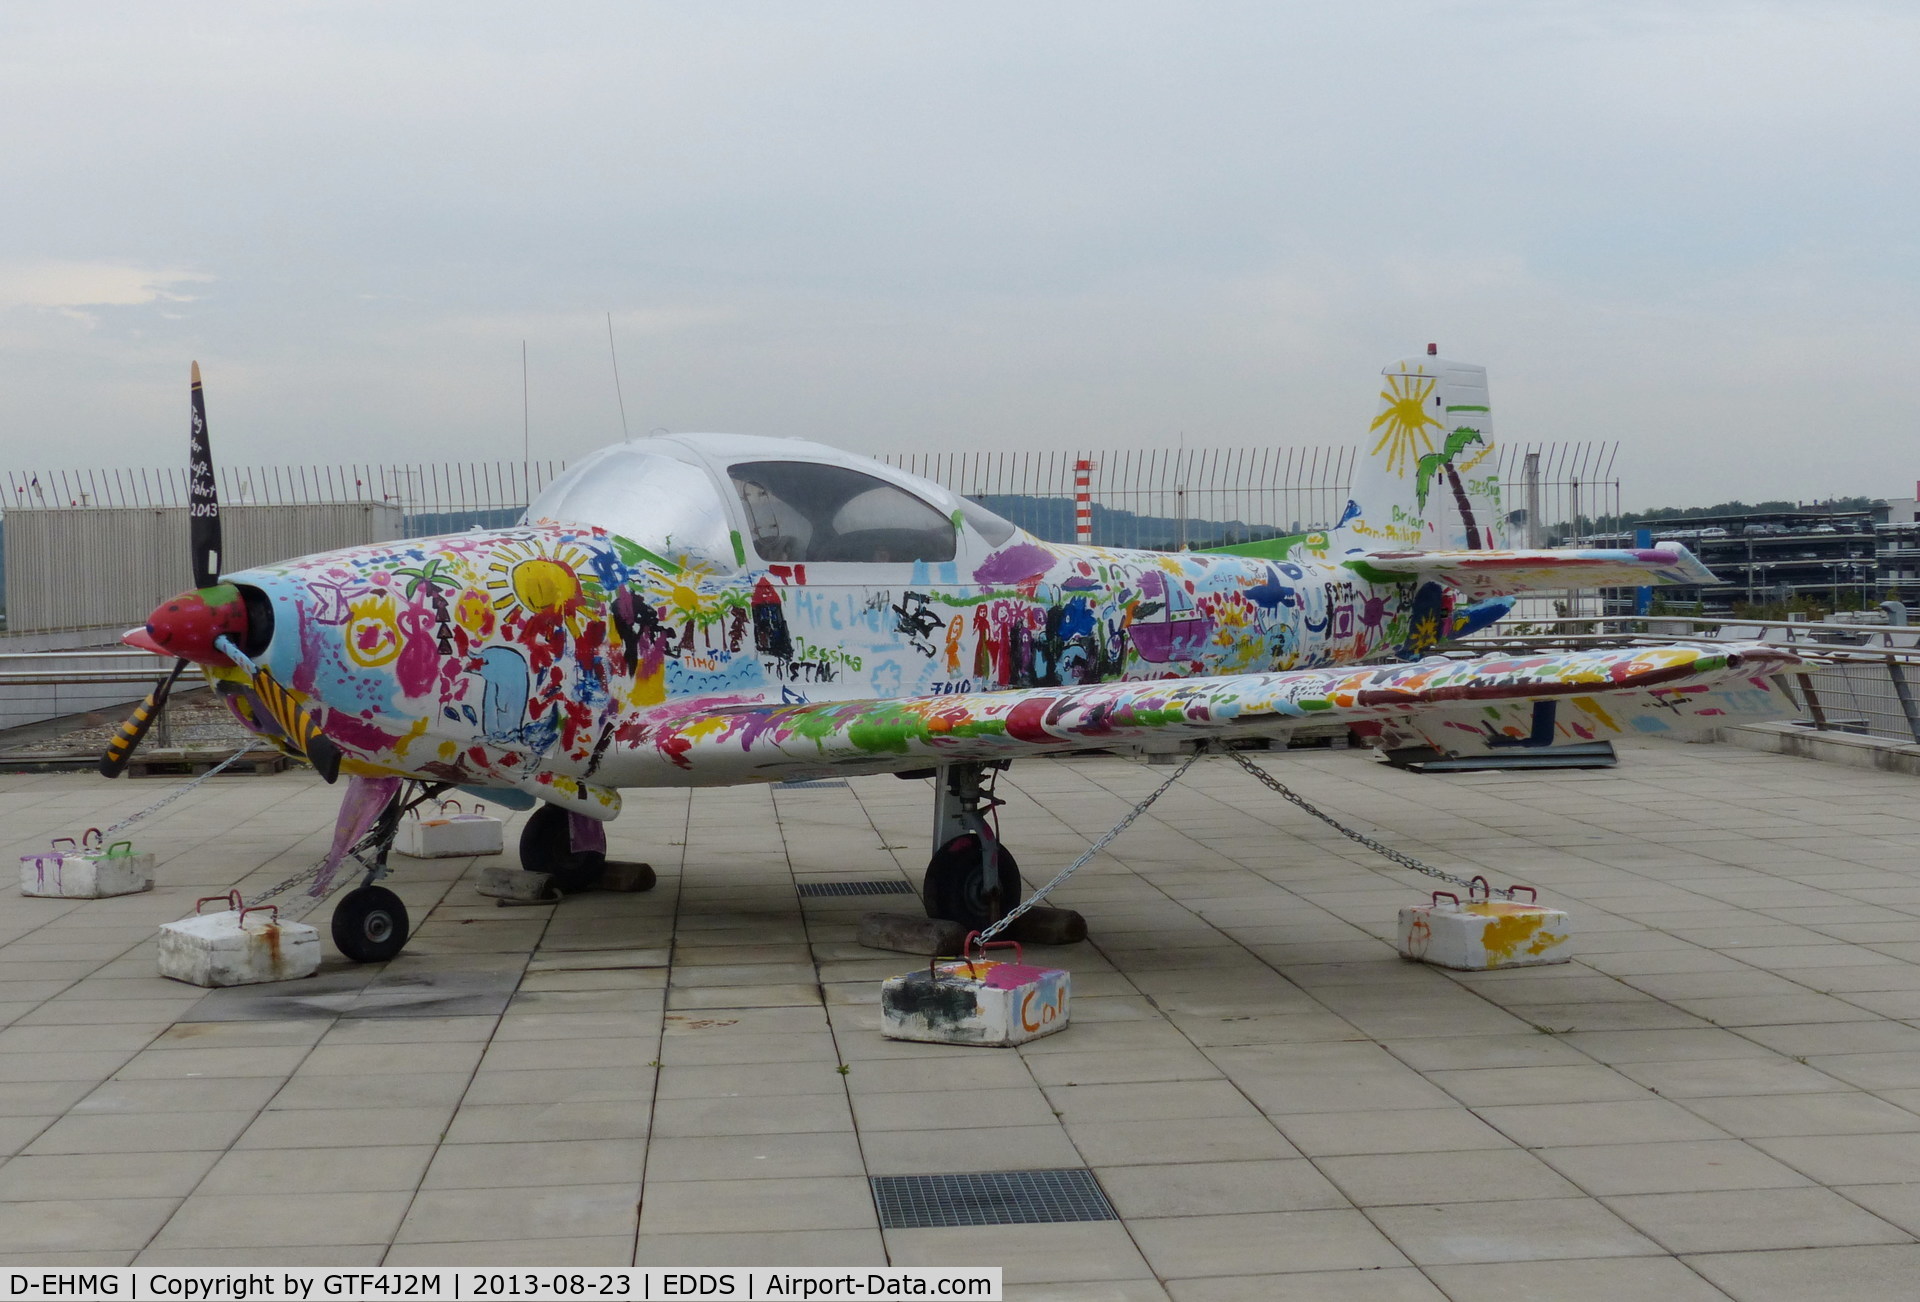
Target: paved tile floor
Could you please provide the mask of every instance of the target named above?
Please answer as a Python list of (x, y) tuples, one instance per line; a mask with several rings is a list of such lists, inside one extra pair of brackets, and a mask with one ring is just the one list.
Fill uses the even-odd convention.
[[(1074, 971), (1073, 1027), (1015, 1052), (887, 1042), (876, 1033), (878, 981), (912, 964), (853, 944), (857, 914), (903, 900), (797, 897), (794, 882), (918, 876), (929, 818), (929, 784), (881, 777), (824, 787), (631, 794), (612, 849), (661, 869), (651, 894), (578, 896), (556, 907), (500, 908), (471, 891), (476, 861), (396, 861), (417, 939), (382, 969), (330, 963), (309, 982), (206, 993), (155, 976), (152, 928), (236, 883), (251, 891), (309, 865), (324, 847), (335, 797), (308, 775), (213, 780), (139, 830), (163, 862), (153, 894), (84, 903), (0, 897), (0, 1263), (1002, 1264), (1014, 1297), (1033, 1299), (1769, 1299), (1913, 1297), (1920, 1274), (1920, 819), (1913, 780), (1722, 747), (1645, 744), (1613, 771), (1413, 776), (1344, 750), (1268, 757), (1307, 796), (1432, 862), (1532, 884), (1573, 911), (1581, 957), (1565, 967), (1464, 975), (1399, 962), (1384, 938), (1423, 884), (1279, 802), (1225, 760), (1206, 761), (1062, 894), (1091, 917), (1096, 943), (1045, 955)], [(968, 1229), (882, 1230), (867, 1176), (1089, 1166), (1120, 1220)], [(1032, 881), (1050, 875), (1167, 772), (1103, 758), (1024, 764), (1006, 777), (1003, 829)], [(9, 857), (153, 801), (164, 785), (70, 776), (0, 777), (0, 843)]]

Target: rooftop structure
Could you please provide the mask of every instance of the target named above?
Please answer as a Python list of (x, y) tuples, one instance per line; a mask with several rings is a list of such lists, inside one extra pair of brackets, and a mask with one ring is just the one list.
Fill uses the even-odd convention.
[[(334, 802), (309, 775), (214, 780), (137, 833), (162, 859), (156, 892), (88, 903), (0, 896), (1, 1241), (14, 1264), (999, 1264), (1016, 1296), (1180, 1297), (1481, 1296), (1905, 1296), (1920, 1265), (1919, 895), (1913, 779), (1733, 749), (1645, 742), (1609, 771), (1416, 776), (1343, 749), (1266, 757), (1302, 794), (1402, 849), (1454, 870), (1527, 881), (1573, 913), (1579, 956), (1571, 966), (1464, 975), (1401, 962), (1387, 942), (1397, 909), (1429, 886), (1277, 801), (1224, 758), (1205, 760), (1063, 893), (1092, 920), (1094, 943), (1043, 955), (1074, 972), (1073, 1026), (1014, 1051), (884, 1041), (876, 1031), (878, 982), (915, 961), (853, 946), (854, 918), (898, 899), (800, 895), (802, 883), (912, 879), (925, 824), (925, 788), (884, 776), (808, 786), (659, 792), (612, 827), (613, 852), (660, 868), (655, 892), (501, 910), (471, 892), (479, 861), (422, 864), (398, 882), (424, 925), (403, 957), (295, 983), (206, 992), (155, 977), (152, 928), (235, 883), (254, 890), (310, 863), (326, 840)], [(883, 1224), (872, 1178), (1038, 1169), (1090, 1172), (1118, 1219), (923, 1229)], [(1031, 880), (1049, 876), (1166, 772), (1101, 758), (1019, 764), (1002, 786)], [(51, 775), (0, 777), (0, 833), (16, 854), (151, 803), (155, 786)]]

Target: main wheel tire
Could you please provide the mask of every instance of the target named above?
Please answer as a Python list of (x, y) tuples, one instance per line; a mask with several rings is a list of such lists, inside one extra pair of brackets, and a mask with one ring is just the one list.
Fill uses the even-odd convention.
[(565, 895), (590, 890), (598, 883), (605, 868), (605, 855), (599, 852), (576, 852), (572, 850), (568, 811), (559, 806), (545, 803), (527, 819), (521, 835), (519, 848), (523, 870), (548, 874), (554, 888)]
[(991, 882), (983, 870), (980, 840), (973, 832), (955, 837), (931, 857), (925, 877), (922, 896), (928, 916), (957, 922), (971, 930), (981, 929), (1002, 917), (1019, 902), (1021, 881), (1015, 857), (1003, 844), (998, 846)]
[(409, 918), (403, 902), (391, 891), (376, 885), (367, 885), (349, 892), (340, 901), (332, 915), (331, 932), (335, 945), (344, 956), (355, 962), (378, 962), (393, 958), (400, 952), (409, 937)]

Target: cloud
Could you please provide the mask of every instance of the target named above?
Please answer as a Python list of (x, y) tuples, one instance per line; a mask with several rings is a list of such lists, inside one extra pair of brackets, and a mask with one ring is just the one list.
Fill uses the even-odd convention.
[(171, 441), (186, 360), (205, 365), (223, 455), (256, 460), (486, 457), (520, 449), (522, 339), (528, 342), (532, 442), (571, 456), (619, 434), (605, 320), (612, 311), (630, 425), (806, 434), (867, 451), (920, 447), (1051, 448), (1354, 442), (1366, 424), (1380, 364), (1424, 346), (1490, 366), (1504, 438), (1620, 440), (1628, 498), (1890, 491), (1914, 476), (1904, 351), (1920, 329), (1920, 172), (1920, 82), (1907, 70), (1920, 10), (1861, 0), (1384, 0), (1365, 6), (984, 0), (964, 8), (843, 0), (807, 7), (631, 0), (537, 11), (508, 4), (149, 4), (103, 19), (71, 4), (17, 0), (0, 51), (0, 162), (19, 201), (0, 216), (0, 362), (0, 427), (45, 429), (59, 454), (106, 464), (151, 461)]
[(189, 303), (195, 298), (178, 287), (214, 280), (210, 274), (176, 269), (151, 269), (115, 262), (41, 260), (0, 262), (0, 310), (17, 308), (40, 309), (87, 317), (85, 309)]

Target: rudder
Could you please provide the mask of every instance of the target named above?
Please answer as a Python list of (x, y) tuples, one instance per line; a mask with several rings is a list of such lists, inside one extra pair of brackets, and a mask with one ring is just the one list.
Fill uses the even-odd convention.
[(1329, 533), (1327, 555), (1337, 557), (1369, 552), (1478, 550), (1505, 547), (1507, 530), (1497, 473), (1485, 367), (1429, 356), (1398, 360), (1383, 368), (1378, 413), (1370, 425), (1343, 517)]

